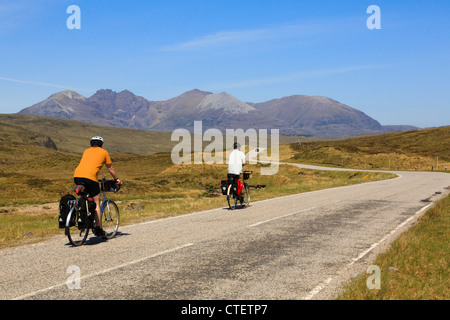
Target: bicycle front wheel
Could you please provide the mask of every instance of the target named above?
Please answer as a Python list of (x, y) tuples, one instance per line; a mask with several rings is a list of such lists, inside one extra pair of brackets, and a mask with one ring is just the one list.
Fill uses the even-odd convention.
[(70, 243), (74, 246), (80, 246), (85, 243), (89, 233), (89, 228), (81, 227), (84, 223), (81, 220), (79, 211), (74, 208), (72, 208), (67, 217), (66, 228), (66, 234), (68, 237)]
[(115, 201), (109, 200), (111, 201), (107, 201), (102, 211), (102, 218), (101, 216), (103, 230), (105, 231), (107, 240), (108, 239), (112, 239), (117, 233), (119, 225), (120, 220), (119, 215), (119, 210), (117, 206), (114, 202)]

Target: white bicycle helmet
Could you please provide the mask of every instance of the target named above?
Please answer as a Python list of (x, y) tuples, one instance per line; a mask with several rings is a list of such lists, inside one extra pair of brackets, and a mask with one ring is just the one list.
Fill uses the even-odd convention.
[(93, 137), (92, 137), (90, 141), (91, 144), (91, 146), (94, 141), (97, 144), (103, 145), (104, 141), (105, 140), (101, 137), (99, 136), (95, 136)]

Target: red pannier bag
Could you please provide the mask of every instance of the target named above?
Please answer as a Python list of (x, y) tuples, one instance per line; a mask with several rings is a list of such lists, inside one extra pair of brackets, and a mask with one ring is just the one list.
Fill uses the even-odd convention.
[(239, 180), (238, 181), (238, 195), (241, 195), (243, 187), (243, 182)]

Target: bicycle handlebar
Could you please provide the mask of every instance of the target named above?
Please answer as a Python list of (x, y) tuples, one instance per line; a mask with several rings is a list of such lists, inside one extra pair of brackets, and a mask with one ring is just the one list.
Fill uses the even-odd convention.
[[(102, 187), (102, 191), (109, 192), (107, 191), (113, 192), (115, 193), (119, 191), (121, 187), (122, 186), (118, 184), (117, 185), (116, 180), (108, 180), (104, 178), (105, 179), (100, 180), (99, 182), (100, 182)], [(111, 184), (115, 185), (113, 187), (111, 186), (110, 185), (109, 190), (106, 190), (106, 185), (109, 185), (107, 184)]]

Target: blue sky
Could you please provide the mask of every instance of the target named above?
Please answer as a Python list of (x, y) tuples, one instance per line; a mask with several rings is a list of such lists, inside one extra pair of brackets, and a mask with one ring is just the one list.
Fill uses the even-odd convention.
[[(450, 125), (450, 1), (442, 0), (387, 1), (381, 0), (250, 1), (218, 0), (133, 0), (129, 1), (95, 0), (0, 0), (0, 113), (15, 113), (59, 91), (72, 89), (87, 97), (99, 89), (129, 90), (150, 100), (166, 100), (194, 88), (215, 93), (225, 91), (246, 102), (260, 102), (295, 94), (327, 96), (362, 111), (384, 124), (408, 124), (423, 127)], [(81, 10), (81, 30), (69, 30), (65, 24), (69, 16), (66, 12), (69, 5), (78, 5)], [(369, 30), (365, 24), (370, 15), (366, 11), (371, 4), (381, 8), (381, 30)]]

